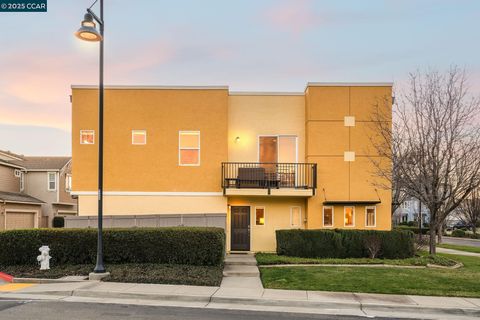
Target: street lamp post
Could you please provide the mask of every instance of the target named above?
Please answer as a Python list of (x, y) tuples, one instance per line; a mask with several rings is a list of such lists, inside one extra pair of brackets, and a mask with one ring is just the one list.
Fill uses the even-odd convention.
[[(99, 0), (100, 14), (98, 17), (91, 9), (92, 7), (98, 0), (97, 0), (88, 8), (83, 20), (79, 29), (75, 34), (79, 39), (92, 42), (100, 42), (99, 45), (100, 50), (99, 55), (99, 101), (98, 146), (98, 228), (97, 251), (96, 265), (94, 271), (95, 274), (102, 274), (106, 273), (103, 260), (103, 135), (104, 99), (103, 67), (104, 63), (104, 31), (103, 8), (103, 0)], [(96, 29), (95, 20), (99, 26), (99, 33)]]

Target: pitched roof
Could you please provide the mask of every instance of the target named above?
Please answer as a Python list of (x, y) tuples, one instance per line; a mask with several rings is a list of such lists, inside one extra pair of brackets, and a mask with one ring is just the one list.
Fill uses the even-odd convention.
[(17, 159), (20, 160), (24, 158), (24, 156), (19, 154), (16, 154), (10, 151), (0, 150), (0, 159), (7, 160), (13, 160)]
[(49, 157), (35, 156), (34, 157), (26, 156), (23, 161), (12, 161), (12, 163), (23, 166), (28, 170), (59, 170), (63, 168), (71, 159), (71, 157), (61, 157), (47, 156)]
[(44, 202), (38, 199), (28, 195), (20, 193), (16, 193), (0, 191), (0, 200), (2, 200), (8, 202), (25, 202), (39, 204), (45, 203)]

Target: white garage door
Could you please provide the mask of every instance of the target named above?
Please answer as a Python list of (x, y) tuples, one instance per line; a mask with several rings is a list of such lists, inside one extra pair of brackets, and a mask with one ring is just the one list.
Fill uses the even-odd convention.
[(6, 229), (8, 230), (19, 229), (23, 229), (34, 228), (35, 226), (35, 212), (7, 212), (6, 219)]

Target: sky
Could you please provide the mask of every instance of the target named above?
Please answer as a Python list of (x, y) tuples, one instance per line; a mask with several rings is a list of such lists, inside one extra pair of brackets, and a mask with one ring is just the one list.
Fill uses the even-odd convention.
[[(105, 0), (105, 84), (154, 85), (228, 85), (232, 91), (303, 91), (307, 82), (376, 82), (393, 81), (398, 88), (406, 83), (409, 72), (428, 68), (447, 70), (452, 64), (467, 69), (472, 93), (480, 93), (480, 0), (329, 0), (140, 0)], [(69, 99), (71, 84), (98, 84), (98, 44), (78, 40), (72, 35), (79, 27), (86, 9), (95, 0), (48, 0), (48, 13), (0, 13), (0, 149), (27, 155), (71, 155), (71, 105)]]

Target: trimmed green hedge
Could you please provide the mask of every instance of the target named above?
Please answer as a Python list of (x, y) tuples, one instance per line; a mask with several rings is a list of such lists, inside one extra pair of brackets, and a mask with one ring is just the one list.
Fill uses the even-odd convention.
[[(416, 234), (419, 234), (420, 232), (420, 228), (419, 230), (418, 226), (411, 226), (399, 225), (394, 228), (394, 230), (402, 230), (411, 231)], [(429, 234), (429, 229), (428, 227), (424, 227), (421, 229), (421, 233), (424, 235)]]
[(369, 257), (367, 246), (367, 242), (372, 236), (378, 237), (381, 243), (381, 248), (378, 257), (391, 259), (406, 258), (414, 256), (414, 234), (409, 231), (398, 230), (388, 231), (360, 230), (297, 230), (276, 230), (277, 248), (277, 254), (297, 257), (310, 258), (356, 258)]
[[(108, 229), (104, 230), (104, 259), (106, 264), (139, 263), (152, 263), (198, 265), (219, 265), (223, 263), (225, 251), (225, 234), (223, 228), (174, 227), (172, 228), (154, 228)], [(29, 229), (27, 230), (0, 231), (0, 265), (34, 265), (39, 254), (38, 249), (43, 245), (49, 245), (52, 265), (65, 264), (94, 264), (96, 259), (97, 229)]]

